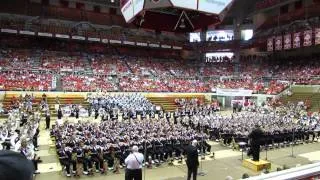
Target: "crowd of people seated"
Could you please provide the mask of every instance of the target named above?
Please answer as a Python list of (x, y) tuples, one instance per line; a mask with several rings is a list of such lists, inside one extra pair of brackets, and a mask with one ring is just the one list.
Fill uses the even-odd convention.
[(169, 88), (162, 79), (157, 79), (145, 77), (135, 76), (132, 76), (128, 77), (122, 77), (119, 81), (119, 89), (120, 87), (121, 91), (130, 92), (142, 92), (144, 91), (149, 92), (170, 92)]
[(64, 91), (94, 91), (101, 90), (112, 91), (116, 91), (118, 90), (114, 82), (109, 77), (103, 76), (94, 76), (78, 75), (68, 74), (70, 75), (66, 75), (62, 76), (61, 80), (62, 84), (62, 87)]
[(75, 72), (84, 71), (85, 69), (85, 65), (84, 60), (80, 57), (59, 56), (53, 55), (54, 56), (49, 56), (43, 55), (41, 59), (41, 65), (39, 69), (44, 70), (48, 70), (56, 72), (61, 72), (65, 71), (70, 72)]
[(52, 85), (52, 83), (54, 76), (50, 74), (47, 74), (33, 73), (29, 71), (10, 71), (4, 72), (0, 72), (0, 90), (24, 90), (45, 91), (50, 91), (54, 89)]
[[(209, 153), (211, 150), (210, 145), (206, 141), (209, 139), (216, 139), (235, 148), (246, 148), (249, 138), (248, 136), (255, 126), (259, 125), (264, 132), (266, 147), (270, 148), (279, 147), (283, 144), (285, 144), (315, 140), (319, 136), (317, 132), (320, 130), (320, 125), (318, 122), (319, 115), (307, 115), (304, 107), (298, 104), (290, 104), (274, 108), (269, 104), (265, 104), (261, 107), (253, 106), (249, 101), (244, 105), (252, 107), (249, 112), (245, 109), (240, 112), (236, 111), (231, 115), (225, 115), (217, 114), (219, 105), (215, 103), (209, 104), (205, 104), (195, 99), (188, 100), (178, 99), (175, 101), (182, 105), (174, 112), (165, 112), (156, 108), (140, 94), (125, 95), (121, 94), (109, 96), (110, 95), (97, 95), (93, 94), (87, 98), (93, 108), (105, 110), (96, 110), (93, 116), (101, 118), (101, 122), (97, 123), (82, 121), (76, 123), (72, 123), (67, 121), (56, 125), (52, 130), (52, 134), (56, 139), (57, 152), (60, 158), (62, 165), (66, 167), (66, 171), (67, 177), (77, 173), (78, 167), (83, 166), (83, 174), (89, 174), (94, 172), (103, 173), (112, 168), (116, 174), (124, 164), (124, 160), (130, 151), (131, 146), (136, 145), (139, 147), (139, 151), (146, 155), (144, 165), (149, 166), (167, 161), (170, 163), (173, 158), (181, 159), (185, 152), (184, 147), (189, 144), (191, 140), (196, 139), (201, 142), (198, 147), (200, 151)], [(296, 136), (292, 139), (292, 131), (296, 131)], [(135, 113), (127, 113), (128, 109)], [(244, 145), (239, 145), (240, 142), (244, 142)], [(58, 118), (63, 118), (64, 114)]]
[(113, 56), (109, 57), (103, 56), (95, 56), (91, 58), (91, 67), (94, 74), (99, 75), (99, 74), (106, 75), (126, 74), (130, 74), (130, 72), (128, 68), (125, 64), (121, 59), (124, 59), (118, 56)]
[[(61, 72), (65, 72), (61, 78), (62, 90), (67, 91), (92, 91), (103, 89), (110, 91), (143, 92), (214, 92), (218, 88), (244, 89), (253, 90), (253, 93), (274, 94), (281, 92), (290, 84), (319, 84), (319, 77), (320, 73), (319, 64), (317, 56), (310, 56), (307, 64), (303, 61), (305, 57), (291, 57), (287, 59), (266, 61), (269, 57), (265, 57), (263, 61), (257, 59), (242, 58), (237, 66), (234, 62), (199, 63), (190, 61), (168, 60), (163, 60), (150, 58), (139, 58), (132, 56), (120, 56), (104, 54), (88, 54), (82, 55), (78, 53), (69, 54), (65, 52), (49, 51), (38, 51), (6, 49), (1, 51), (0, 56), (1, 71), (2, 75), (0, 79), (0, 88), (4, 90), (21, 90), (19, 89), (47, 91), (56, 89), (57, 80), (56, 76)], [(75, 72), (82, 75), (74, 75)], [(273, 80), (269, 80), (271, 76)], [(74, 73), (71, 75), (67, 73)]]

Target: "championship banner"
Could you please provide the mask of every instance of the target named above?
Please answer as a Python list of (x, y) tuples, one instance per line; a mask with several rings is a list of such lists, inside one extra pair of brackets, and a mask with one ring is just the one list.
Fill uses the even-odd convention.
[(292, 48), (291, 43), (291, 34), (286, 34), (284, 37), (284, 49), (287, 50)]
[(312, 44), (312, 30), (307, 30), (305, 31), (304, 32), (304, 39), (303, 46), (311, 46)]
[(252, 90), (236, 89), (225, 89), (217, 88), (216, 93), (219, 96), (251, 96), (253, 91)]
[(293, 48), (300, 48), (300, 41), (301, 43), (300, 36), (300, 32), (296, 32), (298, 33), (294, 33), (293, 38)]
[(320, 43), (320, 28), (315, 28), (315, 45), (319, 45)]
[(274, 50), (273, 43), (273, 36), (272, 38), (268, 38), (267, 43), (267, 51), (273, 51)]
[(277, 51), (282, 50), (282, 36), (277, 36), (275, 39), (275, 50), (279, 50)]

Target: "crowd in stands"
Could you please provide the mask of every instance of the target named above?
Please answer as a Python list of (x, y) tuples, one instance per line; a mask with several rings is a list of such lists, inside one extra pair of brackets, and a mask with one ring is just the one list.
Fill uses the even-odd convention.
[(60, 57), (55, 55), (53, 56), (47, 56), (43, 55), (41, 59), (41, 64), (40, 69), (43, 70), (48, 70), (56, 72), (66, 71), (69, 72), (73, 72), (84, 71), (85, 69), (85, 64), (81, 57), (77, 57), (61, 56)]
[(53, 90), (52, 82), (53, 80), (53, 75), (49, 74), (43, 74), (35, 73), (28, 71), (8, 71), (6, 72), (0, 72), (0, 89), (7, 90), (24, 90), (45, 91), (49, 91)]
[(91, 66), (93, 73), (93, 74), (100, 75), (98, 74), (107, 75), (126, 74), (130, 73), (129, 69), (125, 64), (121, 57), (119, 56), (114, 56), (108, 57), (101, 55), (103, 56), (95, 56), (91, 58)]
[(69, 74), (71, 75), (66, 75), (62, 76), (61, 80), (62, 82), (62, 87), (64, 91), (96, 91), (100, 89), (100, 90), (113, 91), (117, 91), (117, 88), (112, 80), (105, 76), (93, 76), (77, 75)]
[[(215, 92), (217, 88), (240, 89), (244, 89), (253, 90), (253, 93), (274, 94), (281, 92), (290, 84), (319, 84), (320, 66), (316, 56), (306, 57), (291, 57), (277, 61), (258, 60), (253, 63), (253, 59), (248, 59), (242, 58), (239, 63), (232, 62), (198, 63), (193, 61), (165, 60), (132, 56), (122, 56), (103, 54), (89, 54), (71, 53), (52, 51), (35, 51), (6, 49), (8, 50), (1, 50), (0, 57), (1, 72), (0, 83), (0, 88), (4, 90), (37, 90), (42, 91), (51, 90), (55, 90), (58, 78), (56, 77), (61, 76), (61, 90), (68, 91), (88, 91), (105, 90), (110, 91), (143, 92)], [(305, 63), (304, 59), (308, 59), (308, 63)]]

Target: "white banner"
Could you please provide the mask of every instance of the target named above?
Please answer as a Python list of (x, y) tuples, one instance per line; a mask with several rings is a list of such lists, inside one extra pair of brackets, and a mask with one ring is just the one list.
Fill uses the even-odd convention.
[(1, 32), (12, 33), (16, 34), (17, 32), (17, 30), (11, 29), (1, 29)]
[(55, 34), (55, 37), (59, 38), (63, 38), (67, 39), (70, 38), (69, 35), (61, 34)]
[(216, 92), (218, 96), (251, 96), (253, 91), (252, 90), (236, 89), (225, 89), (217, 88)]
[(167, 48), (168, 49), (172, 47), (169, 45), (161, 45), (162, 48)]
[(35, 32), (29, 31), (24, 31), (23, 30), (19, 31), (20, 34), (29, 35), (35, 35)]
[(176, 49), (181, 50), (183, 48), (178, 46), (173, 46), (173, 49)]
[(88, 37), (88, 41), (100, 42), (100, 38), (96, 38)]
[(38, 36), (51, 37), (54, 35), (52, 33), (38, 32)]
[(149, 47), (160, 47), (160, 45), (158, 44), (149, 44)]
[(112, 43), (121, 44), (121, 41), (119, 40), (111, 40), (108, 42)]
[(108, 39), (102, 39), (102, 43), (106, 43), (104, 44), (108, 43)]
[(135, 42), (128, 41), (124, 41), (123, 44), (130, 45), (135, 45)]
[(83, 36), (72, 36), (72, 39), (81, 40), (85, 40), (85, 37)]
[(136, 45), (139, 46), (148, 46), (148, 44), (146, 43), (141, 42), (137, 42)]

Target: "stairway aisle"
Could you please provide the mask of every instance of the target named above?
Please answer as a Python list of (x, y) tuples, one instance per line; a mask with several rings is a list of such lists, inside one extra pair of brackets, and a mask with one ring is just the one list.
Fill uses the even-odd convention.
[[(40, 123), (40, 131), (38, 141), (39, 146), (39, 150), (35, 153), (41, 158), (43, 162), (38, 164), (38, 169), (40, 173), (58, 172), (62, 170), (62, 168), (59, 162), (54, 142), (51, 140), (50, 136), (50, 132), (49, 130), (45, 130), (45, 121), (43, 117)], [(55, 123), (55, 121), (51, 119), (51, 125)]]

